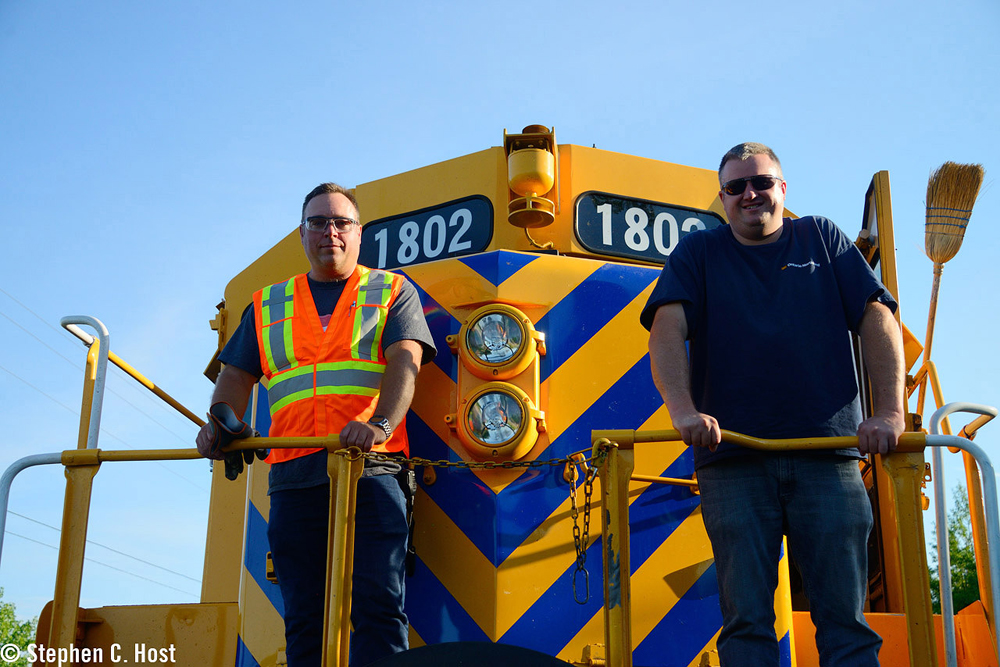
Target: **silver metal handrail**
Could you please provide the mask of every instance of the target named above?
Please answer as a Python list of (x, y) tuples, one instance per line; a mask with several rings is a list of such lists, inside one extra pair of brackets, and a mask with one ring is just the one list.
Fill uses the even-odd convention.
[(0, 478), (0, 563), (2, 563), (3, 544), (10, 489), (13, 481), (17, 474), (30, 467), (40, 465), (61, 463), (62, 452), (47, 453), (31, 455), (21, 458), (10, 465)]
[(94, 340), (74, 325), (82, 324), (90, 326), (98, 332), (99, 343), (98, 358), (87, 440), (87, 449), (93, 449), (97, 448), (106, 379), (110, 340), (109, 332), (103, 323), (99, 320), (89, 316), (80, 315), (63, 317), (60, 321), (62, 326), (81, 339), (88, 337)]
[[(998, 514), (996, 479), (993, 467), (984, 450), (969, 440), (956, 436), (939, 435), (942, 422), (950, 413), (965, 412), (996, 417), (999, 411), (995, 407), (963, 402), (953, 402), (940, 407), (932, 416), (930, 422), (931, 435), (927, 437), (927, 445), (932, 446), (937, 549), (939, 569), (940, 595), (944, 628), (946, 667), (957, 667), (957, 651), (949, 550), (942, 448), (946, 446), (960, 449), (972, 455), (979, 465), (983, 488), (991, 578), (994, 583), (991, 593), (994, 610), (1000, 609), (1000, 593), (996, 586), (1000, 572), (1000, 518)], [(996, 652), (1000, 661), (1000, 646)]]

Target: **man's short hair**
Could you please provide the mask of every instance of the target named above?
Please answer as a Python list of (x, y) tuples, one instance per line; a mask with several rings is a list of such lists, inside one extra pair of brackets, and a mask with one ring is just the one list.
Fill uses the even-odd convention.
[(353, 193), (349, 190), (338, 184), (330, 182), (326, 182), (317, 186), (307, 194), (303, 203), (302, 210), (303, 221), (306, 207), (311, 199), (321, 194), (340, 194), (346, 197), (351, 203), (360, 216), (360, 211), (358, 203)]
[(721, 172), (728, 161), (735, 159), (743, 161), (755, 155), (763, 154), (770, 158), (778, 168), (780, 177), (782, 174), (780, 161), (772, 149), (762, 143), (752, 142), (744, 142), (733, 147), (724, 155), (720, 163), (719, 170), (720, 184), (721, 182)]

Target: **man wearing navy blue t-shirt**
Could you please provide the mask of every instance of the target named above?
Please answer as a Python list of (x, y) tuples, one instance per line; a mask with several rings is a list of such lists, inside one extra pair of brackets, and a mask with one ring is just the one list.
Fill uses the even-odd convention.
[[(896, 304), (854, 245), (833, 223), (823, 217), (783, 218), (786, 183), (776, 154), (763, 144), (743, 143), (726, 152), (719, 167), (720, 197), (730, 224), (686, 236), (670, 256), (640, 318), (650, 333), (649, 349), (655, 383), (685, 444), (693, 446), (704, 519), (715, 557), (723, 618), (718, 647), (723, 667), (778, 665), (773, 605), (782, 535), (787, 535), (789, 551), (802, 576), (823, 666), (878, 665), (879, 638), (862, 616), (867, 586), (867, 539), (874, 519), (856, 459), (866, 454), (892, 452), (904, 427), (904, 370), (901, 333), (894, 316)], [(858, 435), (859, 449), (818, 452), (764, 453), (721, 442), (721, 428), (767, 439)], [(873, 415), (862, 421), (849, 332), (859, 334), (873, 397)]]

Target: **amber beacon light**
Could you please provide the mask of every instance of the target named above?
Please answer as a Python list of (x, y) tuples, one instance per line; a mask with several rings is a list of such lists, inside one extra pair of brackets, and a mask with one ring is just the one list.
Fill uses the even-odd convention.
[(529, 318), (516, 308), (503, 304), (491, 304), (478, 309), (468, 317), (457, 336), (448, 336), (448, 344), (461, 360), (458, 393), (461, 398), (457, 413), (447, 416), (446, 420), (464, 446), (475, 458), (493, 460), (517, 460), (527, 455), (535, 445), (539, 433), (545, 430), (544, 413), (537, 409), (539, 380), (538, 357), (545, 354), (544, 335), (535, 330)]
[(557, 148), (554, 131), (540, 125), (529, 125), (519, 134), (504, 134), (504, 144), (508, 167), (508, 185), (512, 194), (508, 206), (508, 221), (516, 227), (527, 228), (545, 227), (555, 220), (555, 205), (551, 199), (545, 197), (557, 182)]

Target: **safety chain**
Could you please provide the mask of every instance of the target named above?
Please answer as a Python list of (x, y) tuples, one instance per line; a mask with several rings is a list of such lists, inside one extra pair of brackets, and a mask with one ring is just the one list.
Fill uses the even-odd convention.
[[(576, 567), (574, 571), (572, 583), (574, 599), (578, 604), (585, 605), (589, 600), (590, 595), (589, 582), (589, 573), (586, 568), (586, 550), (589, 538), (591, 506), (594, 479), (597, 474), (597, 467), (591, 466), (585, 466), (584, 489), (584, 515), (582, 532), (578, 520), (579, 512), (577, 502), (577, 477), (576, 472), (574, 468), (570, 483), (571, 516), (573, 520), (573, 533), (576, 556)], [(584, 595), (582, 600), (577, 589), (578, 576), (581, 571), (584, 576)]]
[(573, 457), (583, 452), (576, 453), (564, 458), (543, 460), (521, 461), (452, 461), (445, 459), (434, 460), (418, 457), (406, 458), (380, 452), (361, 452), (356, 446), (338, 450), (333, 453), (344, 456), (351, 462), (362, 458), (378, 462), (390, 462), (400, 464), (409, 464), (414, 466), (431, 467), (494, 470), (509, 469), (536, 469), (548, 466), (554, 467), (569, 464), (576, 464), (581, 461)]
[[(604, 440), (597, 443), (590, 459), (583, 456), (587, 449), (558, 459), (523, 461), (452, 461), (444, 459), (434, 460), (418, 457), (405, 458), (380, 452), (363, 452), (355, 447), (334, 451), (352, 462), (364, 458), (372, 461), (435, 467), (491, 470), (506, 469), (537, 469), (547, 466), (571, 465), (572, 471), (569, 482), (569, 492), (573, 525), (573, 535), (576, 554), (576, 567), (572, 580), (574, 600), (582, 605), (589, 601), (589, 574), (586, 568), (586, 550), (589, 539), (591, 507), (594, 481), (607, 456), (608, 442)], [(577, 500), (577, 473), (575, 468), (583, 464), (585, 472), (584, 484), (583, 528), (579, 524), (579, 510)], [(584, 576), (584, 593), (581, 599), (577, 589), (578, 575), (582, 572)]]

